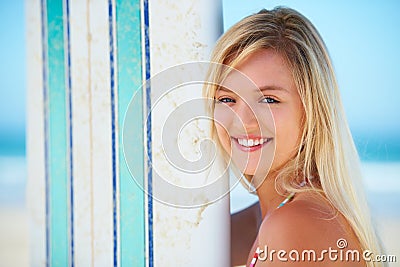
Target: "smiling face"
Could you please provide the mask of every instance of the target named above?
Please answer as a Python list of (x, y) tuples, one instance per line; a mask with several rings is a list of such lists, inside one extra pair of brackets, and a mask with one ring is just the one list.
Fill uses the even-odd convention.
[[(292, 158), (298, 151), (302, 127), (303, 107), (291, 73), (284, 60), (279, 54), (271, 50), (263, 49), (253, 53), (237, 66), (237, 70), (246, 75), (248, 79), (234, 71), (230, 73), (216, 92), (215, 98), (216, 100), (214, 112), (215, 125), (220, 142), (225, 151), (229, 154), (235, 164), (244, 174), (251, 175), (258, 179), (264, 179), (267, 175), (269, 170), (276, 171)], [(261, 180), (254, 185), (259, 185)]]

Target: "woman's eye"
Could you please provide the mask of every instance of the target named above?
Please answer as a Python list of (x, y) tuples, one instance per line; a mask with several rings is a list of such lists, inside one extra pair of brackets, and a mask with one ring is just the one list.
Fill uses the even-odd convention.
[(231, 98), (225, 97), (217, 99), (217, 103), (235, 103), (235, 100)]
[(274, 104), (279, 103), (279, 101), (274, 98), (270, 97), (266, 97), (265, 98), (264, 97), (262, 101), (263, 103)]

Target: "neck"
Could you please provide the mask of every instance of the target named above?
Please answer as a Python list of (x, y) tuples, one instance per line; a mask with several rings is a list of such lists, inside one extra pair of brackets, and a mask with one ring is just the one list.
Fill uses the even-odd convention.
[(277, 208), (278, 206), (286, 197), (278, 193), (275, 188), (275, 177), (267, 177), (263, 183), (257, 189), (257, 193), (259, 200), (261, 210), (262, 218), (263, 219), (269, 214)]

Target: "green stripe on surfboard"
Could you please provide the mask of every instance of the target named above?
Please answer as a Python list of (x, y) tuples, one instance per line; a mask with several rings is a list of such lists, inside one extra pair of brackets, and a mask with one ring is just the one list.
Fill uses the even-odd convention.
[(47, 41), (47, 72), (48, 100), (47, 104), (48, 112), (48, 147), (49, 181), (49, 209), (50, 223), (49, 227), (50, 231), (50, 266), (68, 266), (68, 206), (67, 179), (68, 175), (67, 166), (68, 159), (67, 152), (66, 98), (65, 77), (65, 67), (63, 13), (63, 5), (61, 0), (47, 0)]
[[(130, 174), (124, 159), (122, 139), (123, 120), (130, 100), (142, 84), (141, 24), (140, 11), (140, 0), (116, 0), (116, 7), (117, 42), (118, 72), (118, 113), (119, 135), (119, 159), (120, 181), (120, 250), (121, 266), (145, 266), (145, 233), (144, 194), (143, 190), (136, 184)], [(136, 121), (132, 122), (132, 134), (137, 137), (137, 144), (143, 144), (143, 102), (139, 100), (134, 109)], [(135, 155), (137, 155), (133, 164), (136, 173), (140, 173), (144, 175), (144, 149), (143, 145), (138, 145)], [(140, 90), (136, 96), (137, 99), (142, 99), (142, 92)], [(137, 179), (143, 179), (143, 177), (134, 177)]]

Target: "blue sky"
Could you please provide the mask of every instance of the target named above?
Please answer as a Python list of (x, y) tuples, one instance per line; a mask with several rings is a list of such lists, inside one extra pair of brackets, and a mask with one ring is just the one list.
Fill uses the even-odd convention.
[[(342, 94), (344, 104), (352, 131), (362, 153), (368, 150), (365, 154), (382, 153), (383, 158), (388, 153), (400, 161), (400, 142), (396, 141), (400, 134), (400, 103), (400, 69), (398, 65), (400, 61), (400, 51), (398, 47), (400, 40), (400, 17), (397, 13), (400, 9), (400, 2), (393, 0), (377, 1), (319, 1), (315, 0), (299, 1), (224, 0), (224, 23), (227, 28), (240, 19), (263, 8), (269, 9), (279, 5), (295, 8), (311, 20), (316, 26), (325, 40), (333, 60)], [(20, 0), (0, 1), (0, 14), (2, 22), (0, 26), (0, 35), (2, 47), (0, 51), (0, 57), (2, 61), (0, 65), (0, 154), (13, 150), (23, 151), (24, 144), (25, 116), (25, 92), (26, 78), (25, 61), (26, 53), (25, 30), (24, 1)]]
[(25, 117), (25, 100), (26, 70), (25, 59), (26, 55), (25, 50), (25, 30), (24, 7), (24, 1), (20, 0), (10, 1), (1, 0), (0, 3), (0, 16), (1, 20), (0, 27), (0, 44), (1, 42), (0, 57), (1, 61), (0, 68), (0, 154), (7, 153), (23, 153), (24, 145)]

